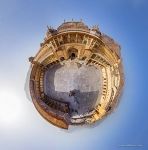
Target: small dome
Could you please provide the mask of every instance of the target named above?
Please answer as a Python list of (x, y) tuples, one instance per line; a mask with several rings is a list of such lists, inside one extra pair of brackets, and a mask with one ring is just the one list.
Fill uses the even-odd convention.
[(86, 25), (82, 22), (73, 21), (71, 22), (65, 22), (61, 25), (59, 26), (57, 30), (60, 32), (60, 31), (69, 30), (77, 29), (77, 30), (81, 29), (79, 30), (85, 30), (89, 31), (89, 29), (87, 25)]

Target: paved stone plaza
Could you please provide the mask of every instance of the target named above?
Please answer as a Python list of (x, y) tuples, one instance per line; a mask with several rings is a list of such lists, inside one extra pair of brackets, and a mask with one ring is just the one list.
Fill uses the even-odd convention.
[(70, 108), (74, 110), (72, 114), (83, 114), (92, 110), (98, 103), (97, 99), (100, 95), (101, 83), (101, 75), (100, 70), (96, 68), (93, 66), (82, 65), (74, 61), (68, 60), (70, 61), (63, 65), (58, 64), (53, 66), (49, 68), (45, 74), (44, 82), (45, 86), (44, 85), (45, 90), (45, 94), (46, 94), (51, 98), (56, 99), (62, 101), (69, 102), (70, 104)]

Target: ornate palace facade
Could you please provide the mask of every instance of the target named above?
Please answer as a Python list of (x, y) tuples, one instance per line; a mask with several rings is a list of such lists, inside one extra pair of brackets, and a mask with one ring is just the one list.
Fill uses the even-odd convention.
[(35, 106), (38, 111), (46, 120), (55, 125), (61, 128), (68, 129), (68, 125), (91, 124), (101, 119), (111, 112), (117, 104), (120, 93), (123, 86), (123, 80), (122, 63), (120, 53), (120, 46), (112, 39), (106, 35), (100, 32), (98, 27), (96, 25), (91, 29), (82, 22), (73, 22), (65, 22), (56, 29), (50, 28), (49, 27), (44, 40), (40, 45), (40, 49), (34, 57), (30, 57), (29, 60), (31, 63), (30, 88), (31, 97)]

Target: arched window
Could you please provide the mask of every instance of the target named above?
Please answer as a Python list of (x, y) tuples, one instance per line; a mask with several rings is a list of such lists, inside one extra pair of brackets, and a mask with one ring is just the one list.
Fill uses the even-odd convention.
[(85, 60), (86, 58), (86, 56), (82, 57), (82, 60)]
[(64, 61), (65, 59), (66, 58), (62, 57), (61, 56), (60, 61)]

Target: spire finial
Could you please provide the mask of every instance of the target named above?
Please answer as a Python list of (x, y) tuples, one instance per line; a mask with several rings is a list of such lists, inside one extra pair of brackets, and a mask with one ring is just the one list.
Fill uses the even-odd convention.
[(49, 26), (47, 24), (47, 28), (49, 31)]

